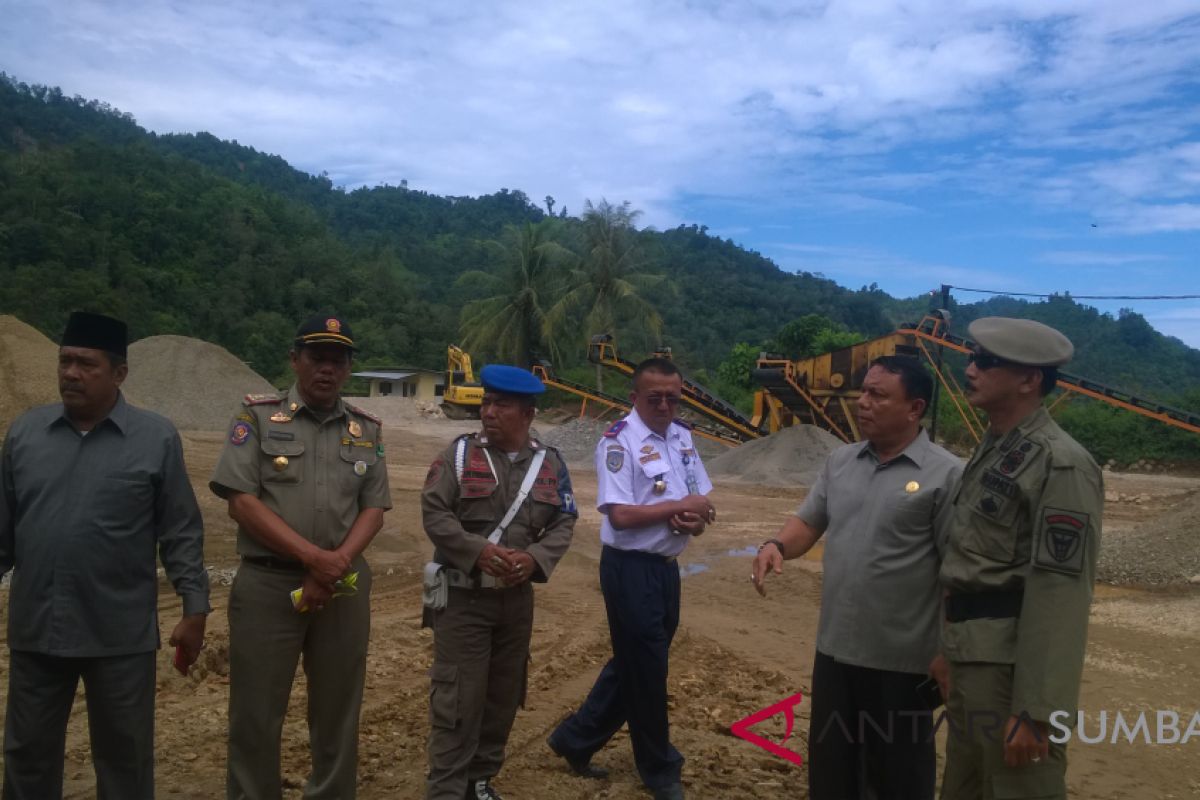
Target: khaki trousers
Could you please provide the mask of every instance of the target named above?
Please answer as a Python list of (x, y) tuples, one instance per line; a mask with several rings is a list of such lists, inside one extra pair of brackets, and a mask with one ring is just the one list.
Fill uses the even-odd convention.
[(1005, 721), (1011, 716), (1013, 665), (1005, 664), (951, 662), (951, 690), (947, 705), (949, 720), (946, 761), (941, 796), (942, 800), (1022, 800), (1066, 798), (1065, 776), (1066, 755), (1064, 746), (1050, 741), (1048, 758), (1039, 763), (1017, 768), (1005, 766), (1003, 755)]
[(505, 748), (518, 707), (524, 703), (533, 615), (533, 589), (529, 583), (509, 589), (478, 589), (450, 588), (447, 607), (434, 615), (434, 662), (431, 670), (429, 766), (426, 797), (430, 800), (462, 800), (469, 782), (495, 776), (503, 765)]
[(277, 800), (281, 796), (280, 749), (282, 728), (298, 660), (302, 661), (308, 684), (307, 717), (313, 768), (302, 795), (307, 800), (352, 800), (356, 792), (358, 726), (364, 686), (370, 618), (369, 614), (370, 570), (361, 558), (351, 568), (359, 571), (357, 595), (332, 599), (323, 610), (300, 613), (293, 609), (288, 592), (300, 586), (303, 576), (299, 571), (271, 569), (243, 561), (236, 578), (229, 599), (230, 649), (230, 684), (227, 794), (230, 800)]

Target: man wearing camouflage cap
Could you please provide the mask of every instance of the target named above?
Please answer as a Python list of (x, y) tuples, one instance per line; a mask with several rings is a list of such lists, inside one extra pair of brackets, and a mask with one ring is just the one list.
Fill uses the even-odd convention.
[(302, 658), (308, 685), (307, 717), (313, 766), (304, 791), (305, 800), (351, 800), (356, 792), (358, 722), (364, 686), (370, 615), (371, 573), (362, 554), (382, 525), (384, 512), (391, 507), (380, 420), (343, 401), (339, 392), (349, 376), (355, 344), (350, 326), (338, 316), (322, 315), (309, 319), (298, 329), (290, 355), (296, 382), (285, 393), (247, 396), (231, 421), (228, 439), (209, 485), (213, 492), (228, 502), (229, 515), (238, 523), (237, 546), (242, 561), (229, 597), (230, 681), (227, 795), (232, 800), (277, 800), (281, 795), (280, 752), (281, 734), (297, 663)]
[(1035, 321), (993, 317), (976, 320), (968, 328), (975, 345), (966, 373), (968, 402), (987, 413), (990, 427), (965, 468), (950, 527), (950, 539), (939, 577), (946, 592), (942, 647), (950, 666), (947, 705), (951, 721), (942, 796), (945, 800), (973, 798), (1065, 798), (1065, 747), (1048, 740), (1049, 715), (1062, 709), (1073, 717), (1078, 701), (1093, 583), (1100, 544), (1103, 495), (1101, 471), (1089, 454), (1051, 419), (1042, 401), (1056, 384), (1057, 368), (1071, 358), (1074, 346), (1060, 332)]

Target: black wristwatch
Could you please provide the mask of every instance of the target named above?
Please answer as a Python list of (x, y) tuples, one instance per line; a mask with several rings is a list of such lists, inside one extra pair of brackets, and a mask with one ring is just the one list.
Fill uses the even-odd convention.
[(758, 551), (760, 552), (769, 545), (775, 545), (782, 557), (786, 558), (786, 553), (784, 545), (779, 539), (773, 538), (764, 542), (759, 546)]

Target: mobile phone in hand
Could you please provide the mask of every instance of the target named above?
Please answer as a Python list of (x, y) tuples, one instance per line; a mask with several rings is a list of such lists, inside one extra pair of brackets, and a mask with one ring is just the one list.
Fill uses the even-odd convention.
[(182, 644), (176, 646), (173, 661), (174, 668), (183, 676), (187, 676), (189, 667), (187, 663)]

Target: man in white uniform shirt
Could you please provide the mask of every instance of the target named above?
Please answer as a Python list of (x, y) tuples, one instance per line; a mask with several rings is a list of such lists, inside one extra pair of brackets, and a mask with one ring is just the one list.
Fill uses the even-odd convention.
[(684, 758), (670, 743), (667, 704), (668, 651), (680, 619), (680, 576), (676, 559), (690, 540), (715, 519), (715, 511), (707, 496), (713, 487), (695, 448), (689, 427), (675, 418), (682, 392), (682, 377), (671, 361), (655, 357), (640, 363), (634, 371), (633, 411), (606, 431), (595, 452), (598, 486), (597, 507), (602, 516), (600, 579), (607, 610), (613, 653), (581, 708), (560, 724), (549, 739), (549, 745), (580, 776), (602, 778), (608, 773), (591, 765), (590, 758), (627, 722), (635, 760), (642, 781), (658, 800), (682, 799), (681, 768)]

